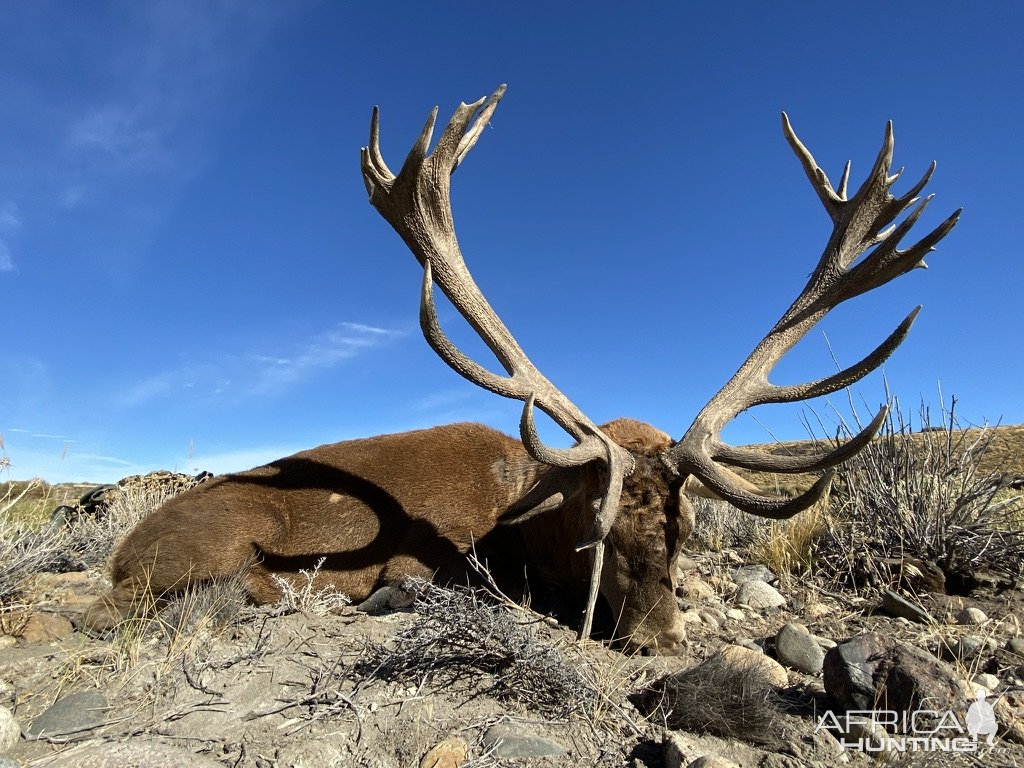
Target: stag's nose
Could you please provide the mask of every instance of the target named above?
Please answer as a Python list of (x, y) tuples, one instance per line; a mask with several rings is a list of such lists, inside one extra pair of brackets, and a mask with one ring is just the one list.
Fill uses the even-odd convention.
[(681, 655), (686, 649), (686, 633), (684, 627), (681, 625), (663, 630), (653, 637), (644, 649), (645, 654), (652, 655)]

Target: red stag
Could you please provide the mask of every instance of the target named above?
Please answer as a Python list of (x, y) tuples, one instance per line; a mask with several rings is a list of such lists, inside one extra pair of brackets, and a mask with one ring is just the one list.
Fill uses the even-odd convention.
[[(722, 442), (722, 426), (751, 406), (811, 399), (846, 387), (880, 365), (906, 337), (918, 307), (872, 353), (854, 366), (813, 382), (786, 386), (771, 385), (767, 377), (779, 359), (834, 307), (910, 271), (957, 222), (958, 210), (918, 243), (901, 250), (899, 244), (931, 199), (917, 200), (935, 165), (904, 196), (889, 193), (900, 174), (889, 175), (894, 142), (890, 123), (872, 170), (857, 193), (848, 198), (849, 163), (835, 188), (782, 116), (783, 132), (833, 222), (834, 231), (803, 291), (678, 441), (651, 426), (625, 418), (597, 427), (532, 364), (470, 276), (457, 242), (449, 197), (451, 175), (477, 142), (506, 89), (502, 86), (486, 99), (458, 107), (430, 155), (436, 107), (396, 176), (380, 154), (378, 112), (373, 110), (369, 146), (361, 150), (362, 172), (371, 203), (398, 233), (423, 267), (420, 321), (428, 344), (459, 374), (495, 394), (524, 401), (519, 441), (478, 424), (458, 424), (321, 446), (245, 472), (223, 476), (179, 495), (140, 523), (116, 550), (112, 565), (113, 588), (90, 607), (84, 621), (94, 629), (107, 629), (137, 607), (146, 591), (160, 598), (191, 583), (243, 572), (252, 599), (263, 603), (280, 597), (275, 576), (292, 579), (322, 556), (326, 559), (316, 578), (374, 609), (396, 607), (410, 600), (401, 587), (411, 575), (443, 581), (466, 579), (466, 554), (474, 544), (509, 591), (521, 588), (524, 571), (585, 609), (581, 634), (589, 635), (599, 593), (613, 612), (617, 639), (627, 646), (671, 653), (685, 640), (674, 595), (677, 557), (695, 522), (687, 493), (708, 491), (750, 514), (785, 519), (813, 504), (828, 490), (834, 470), (826, 471), (810, 490), (795, 499), (764, 495), (732, 468), (791, 473), (826, 470), (863, 448), (886, 416), (884, 408), (862, 432), (832, 452), (812, 458), (779, 456)], [(507, 375), (495, 375), (459, 351), (440, 329), (432, 297), (436, 283), (496, 356)], [(537, 406), (577, 441), (570, 449), (556, 449), (541, 443), (533, 423)], [(894, 225), (900, 213), (917, 204), (908, 217)]]

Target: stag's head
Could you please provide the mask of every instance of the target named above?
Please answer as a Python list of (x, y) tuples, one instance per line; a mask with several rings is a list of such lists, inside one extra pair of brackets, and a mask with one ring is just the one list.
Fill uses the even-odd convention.
[[(591, 553), (590, 594), (581, 634), (588, 635), (599, 590), (616, 613), (619, 635), (638, 647), (672, 649), (683, 637), (674, 595), (675, 566), (683, 542), (694, 527), (693, 511), (685, 495), (695, 488), (727, 501), (739, 509), (763, 517), (785, 519), (813, 504), (829, 490), (834, 466), (864, 447), (886, 418), (884, 407), (863, 431), (829, 453), (813, 457), (788, 457), (726, 444), (720, 437), (723, 426), (745, 410), (757, 405), (799, 401), (835, 392), (877, 368), (906, 337), (919, 306), (872, 352), (855, 365), (817, 381), (787, 386), (772, 385), (767, 377), (780, 358), (835, 306), (925, 264), (922, 257), (954, 227), (958, 210), (916, 244), (898, 247), (931, 198), (917, 199), (935, 165), (907, 193), (895, 198), (889, 191), (901, 174), (889, 175), (894, 142), (890, 123), (880, 152), (863, 186), (848, 197), (849, 162), (836, 188), (797, 137), (783, 113), (783, 132), (833, 223), (834, 231), (807, 285), (728, 382), (713, 396), (678, 442), (650, 426), (623, 420), (599, 428), (533, 365), (482, 294), (466, 266), (456, 238), (450, 202), (450, 177), (478, 140), (506, 90), (503, 85), (489, 97), (457, 108), (430, 155), (429, 149), (437, 112), (435, 108), (397, 175), (388, 168), (379, 149), (379, 111), (373, 110), (369, 145), (361, 151), (362, 172), (371, 203), (397, 231), (423, 267), (420, 322), (428, 343), (455, 371), (487, 390), (525, 402), (519, 430), (525, 449), (534, 460), (553, 468), (508, 518), (564, 507), (596, 478), (599, 492), (580, 507), (586, 517), (577, 550)], [(432, 298), (435, 282), (496, 356), (508, 375), (496, 375), (463, 354), (441, 330)], [(826, 470), (810, 490), (795, 498), (766, 495), (746, 481), (735, 469), (798, 473)], [(571, 449), (553, 449), (540, 441), (534, 423), (534, 408), (541, 409), (577, 441)], [(917, 205), (907, 218), (893, 224), (903, 211)]]

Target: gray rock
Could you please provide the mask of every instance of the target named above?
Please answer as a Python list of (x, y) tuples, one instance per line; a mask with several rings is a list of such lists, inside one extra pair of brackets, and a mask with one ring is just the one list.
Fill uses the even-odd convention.
[(737, 604), (745, 605), (754, 610), (764, 610), (784, 606), (787, 600), (772, 586), (762, 581), (756, 580), (751, 580), (741, 584), (736, 594), (735, 600)]
[(691, 558), (685, 555), (679, 555), (677, 566), (677, 573), (684, 574), (688, 572), (697, 570), (698, 566), (697, 562)]
[(493, 749), (494, 756), (500, 758), (510, 758), (556, 756), (564, 755), (566, 751), (564, 747), (549, 739), (526, 732), (518, 725), (509, 723), (503, 723), (491, 727), (485, 733), (482, 740), (483, 746), (488, 749)]
[(6, 756), (0, 755), (0, 768), (21, 768), (21, 764), (13, 758)]
[(891, 590), (885, 590), (881, 605), (881, 610), (891, 616), (902, 618), (919, 623), (933, 623), (933, 619), (923, 607), (909, 601)]
[(194, 753), (184, 748), (159, 742), (123, 741), (84, 748), (48, 764), (52, 768), (168, 768), (223, 768), (223, 764), (210, 757)]
[(676, 593), (678, 597), (694, 600), (702, 600), (712, 598), (716, 596), (715, 590), (698, 576), (694, 575), (689, 575), (680, 581), (676, 588)]
[(1006, 648), (1011, 652), (1024, 656), (1024, 638), (1020, 637), (1010, 638), (1007, 644)]
[(951, 666), (922, 649), (898, 641), (888, 636), (875, 633), (863, 633), (826, 652), (823, 668), (825, 689), (841, 708), (861, 710), (884, 709), (900, 712), (923, 711), (962, 711), (965, 701), (974, 694)]
[(997, 676), (987, 673), (979, 672), (972, 677), (972, 682), (985, 688), (990, 692), (994, 691), (999, 686), (1000, 682)]
[(701, 611), (699, 614), (704, 624), (709, 627), (712, 631), (716, 631), (720, 628), (720, 624), (715, 616), (705, 611)]
[(109, 705), (104, 695), (98, 691), (90, 690), (70, 694), (58, 700), (46, 710), (33, 720), (26, 730), (31, 736), (55, 736), (76, 733), (102, 725), (106, 720), (106, 714)]
[(0, 755), (12, 749), (19, 742), (21, 733), (21, 729), (12, 712), (5, 707), (0, 707)]
[(731, 620), (738, 621), (742, 621), (746, 618), (745, 613), (741, 610), (737, 608), (730, 608), (724, 612), (726, 617)]
[(988, 619), (987, 615), (980, 609), (973, 607), (968, 607), (960, 610), (955, 617), (958, 624), (963, 625), (980, 625), (985, 623)]
[(779, 631), (776, 637), (776, 653), (780, 662), (787, 666), (809, 675), (816, 675), (821, 672), (825, 655), (823, 650), (804, 626), (794, 623), (787, 623)]
[(719, 624), (724, 624), (726, 620), (726, 614), (720, 609), (713, 606), (709, 606), (701, 611), (702, 617), (709, 616), (714, 619)]
[(689, 764), (686, 768), (738, 768), (737, 764), (722, 757), (711, 755), (704, 755), (696, 759)]
[(983, 637), (975, 635), (965, 635), (958, 638), (953, 638), (946, 642), (946, 648), (953, 658), (960, 661), (969, 661), (986, 652), (995, 650), (995, 643)]
[(733, 570), (730, 575), (734, 583), (740, 585), (753, 580), (769, 583), (775, 581), (776, 577), (774, 573), (764, 565), (756, 564), (741, 567)]

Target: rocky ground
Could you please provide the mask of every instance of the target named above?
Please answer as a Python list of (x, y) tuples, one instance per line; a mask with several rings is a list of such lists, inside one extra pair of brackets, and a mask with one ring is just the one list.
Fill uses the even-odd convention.
[[(243, 607), (229, 585), (192, 595), (161, 612), (161, 620), (129, 622), (110, 638), (89, 637), (75, 627), (82, 609), (105, 585), (100, 571), (37, 574), (24, 588), (24, 600), (0, 613), (0, 768), (11, 766), (255, 766), (259, 768), (554, 766), (736, 766), (769, 768), (872, 764), (880, 753), (909, 765), (1024, 765), (1024, 648), (1020, 592), (994, 580), (971, 597), (901, 594), (873, 597), (826, 591), (796, 577), (783, 580), (729, 551), (683, 558), (678, 595), (691, 638), (685, 657), (626, 656), (595, 642), (579, 645), (569, 630), (532, 613), (465, 594), (431, 588), (415, 612), (370, 617), (306, 594), (274, 608)], [(925, 751), (921, 742), (901, 754), (898, 738), (846, 719), (847, 710), (872, 709), (940, 712), (905, 729), (967, 740), (976, 750), (965, 753)], [(991, 746), (961, 732), (979, 686), (994, 709), (999, 728)], [(874, 756), (839, 741), (868, 744)]]

